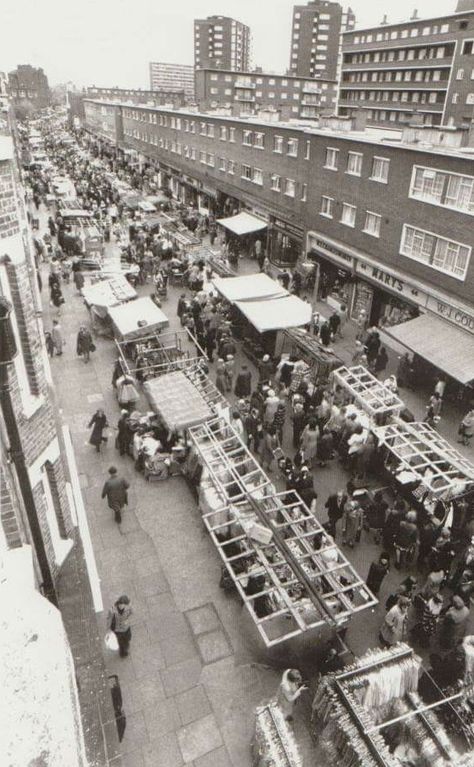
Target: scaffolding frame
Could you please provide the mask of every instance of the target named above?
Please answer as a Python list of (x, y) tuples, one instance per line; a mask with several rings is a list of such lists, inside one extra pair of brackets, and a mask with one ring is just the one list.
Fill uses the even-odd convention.
[[(295, 492), (276, 492), (270, 480), (230, 425), (220, 418), (189, 429), (189, 437), (223, 506), (203, 514), (203, 521), (238, 592), (265, 643), (269, 647), (308, 631), (326, 625), (336, 629), (346, 623), (353, 614), (376, 605), (377, 601), (334, 542), (328, 543), (326, 531)], [(250, 576), (260, 576), (265, 578), (265, 588), (253, 594), (247, 594), (246, 587)], [(275, 609), (268, 615), (258, 617), (255, 611), (256, 599), (267, 598)], [(257, 523), (268, 535), (268, 542), (262, 543), (252, 537), (252, 527)], [(323, 554), (337, 550), (336, 562), (326, 563)], [(327, 541), (323, 548), (317, 549), (315, 541), (321, 539)], [(221, 477), (224, 470), (229, 478)], [(287, 618), (293, 622), (288, 627)]]
[[(460, 454), (447, 440), (426, 423), (407, 423), (397, 419), (393, 423), (380, 427), (375, 427), (373, 430), (381, 446), (385, 446), (389, 452), (401, 465), (404, 469), (412, 473), (433, 496), (446, 500), (463, 495), (474, 489), (474, 465)], [(464, 484), (464, 489), (460, 491), (459, 482)]]
[(343, 366), (332, 371), (334, 383), (339, 385), (347, 391), (358, 405), (372, 418), (382, 415), (398, 415), (405, 407), (404, 403), (392, 390), (387, 387), (373, 375), (363, 366), (357, 366), (349, 367)]

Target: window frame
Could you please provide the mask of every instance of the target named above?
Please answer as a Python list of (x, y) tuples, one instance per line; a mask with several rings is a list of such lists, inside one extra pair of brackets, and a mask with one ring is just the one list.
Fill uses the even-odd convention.
[[(361, 177), (362, 171), (363, 153), (350, 150), (352, 151), (348, 151), (347, 162), (345, 173), (352, 176)], [(355, 159), (358, 166), (358, 170), (351, 170), (349, 166), (352, 159), (356, 158)]]
[[(363, 230), (363, 232), (368, 235), (376, 238), (380, 238), (382, 218), (381, 214), (375, 213), (377, 212), (367, 210)], [(378, 228), (374, 231), (370, 230), (367, 225), (367, 222), (370, 215), (376, 218), (378, 223)]]
[[(340, 151), (338, 148), (327, 146), (326, 149), (325, 161), (323, 167), (326, 169), (337, 172), (339, 168), (339, 163)], [(328, 157), (328, 153), (333, 151), (336, 161), (335, 165), (327, 165)]]
[[(334, 202), (335, 202), (334, 198), (330, 197), (326, 195), (321, 195), (321, 205), (319, 215), (329, 219), (334, 219)], [(328, 212), (322, 209), (324, 206), (323, 201), (329, 201)]]
[[(339, 222), (342, 224), (351, 228), (355, 228), (356, 222), (357, 210), (357, 206), (346, 202), (342, 202), (341, 207), (341, 214)], [(353, 212), (353, 223), (344, 220), (344, 215), (345, 211), (350, 208)]]
[[(423, 265), (447, 275), (459, 281), (464, 282), (468, 273), (472, 250), (471, 246), (447, 238), (428, 230), (422, 229), (404, 222), (400, 241), (399, 254), (403, 256)], [(462, 275), (450, 270), (444, 268), (429, 261), (419, 258), (412, 254), (408, 253), (404, 249), (406, 246), (406, 238), (408, 229), (416, 232), (420, 232), (424, 235), (434, 238), (435, 241), (432, 248), (431, 257), (434, 260), (437, 242), (441, 241), (463, 248), (467, 250), (466, 264)]]

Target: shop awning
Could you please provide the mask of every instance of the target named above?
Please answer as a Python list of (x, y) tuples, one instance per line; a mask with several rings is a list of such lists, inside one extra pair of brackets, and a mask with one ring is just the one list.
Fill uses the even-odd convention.
[(181, 370), (163, 375), (157, 378), (149, 380), (144, 383), (144, 389), (148, 400), (154, 412), (161, 416), (168, 429), (175, 430), (180, 430), (201, 424), (213, 417), (213, 411), (200, 391)]
[(243, 235), (259, 231), (267, 227), (267, 223), (260, 219), (246, 212), (242, 212), (234, 216), (217, 220), (217, 223), (237, 235)]
[(215, 278), (213, 282), (215, 288), (225, 299), (232, 303), (238, 301), (251, 301), (278, 297), (289, 296), (288, 292), (276, 281), (265, 274), (258, 273), (249, 275), (237, 277)]
[(238, 308), (259, 333), (274, 330), (281, 330), (306, 325), (311, 321), (312, 306), (292, 294), (286, 296), (261, 301), (235, 302)]
[(463, 384), (467, 383), (474, 379), (474, 336), (430, 314), (425, 314), (394, 327), (384, 327), (384, 331), (409, 349), (424, 358), (436, 367)]
[(119, 339), (129, 341), (158, 331), (168, 326), (169, 322), (168, 318), (156, 305), (149, 297), (142, 297), (128, 303), (115, 307), (110, 307), (109, 312), (116, 335)]

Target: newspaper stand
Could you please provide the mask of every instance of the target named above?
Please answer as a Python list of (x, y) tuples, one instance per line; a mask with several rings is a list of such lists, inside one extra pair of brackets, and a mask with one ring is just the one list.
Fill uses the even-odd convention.
[(387, 387), (374, 376), (364, 366), (354, 366), (349, 368), (342, 366), (332, 372), (334, 386), (339, 385), (346, 391), (353, 402), (369, 416), (371, 423), (380, 424), (399, 414), (405, 407), (403, 402), (391, 389)]
[[(378, 603), (333, 541), (328, 541), (326, 532), (295, 492), (276, 493), (270, 480), (230, 425), (222, 418), (217, 418), (189, 429), (189, 440), (203, 469), (201, 504), (204, 523), (239, 594), (267, 647), (273, 646), (312, 629), (328, 626), (335, 630), (344, 625), (353, 614)], [(260, 578), (261, 590), (250, 594), (247, 588), (251, 577)], [(257, 605), (263, 601), (272, 608), (262, 616)], [(324, 542), (318, 550), (316, 540)]]

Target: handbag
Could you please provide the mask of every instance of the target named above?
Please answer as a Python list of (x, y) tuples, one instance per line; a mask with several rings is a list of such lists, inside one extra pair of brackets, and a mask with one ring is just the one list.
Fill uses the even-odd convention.
[(90, 350), (91, 352), (95, 352), (96, 351), (96, 347), (94, 343), (91, 343), (90, 346)]
[(116, 627), (116, 617), (115, 613), (114, 613), (111, 620), (110, 630), (114, 632)]
[(118, 641), (116, 636), (114, 632), (111, 630), (106, 633), (104, 640), (106, 648), (112, 651), (118, 651), (119, 647)]

